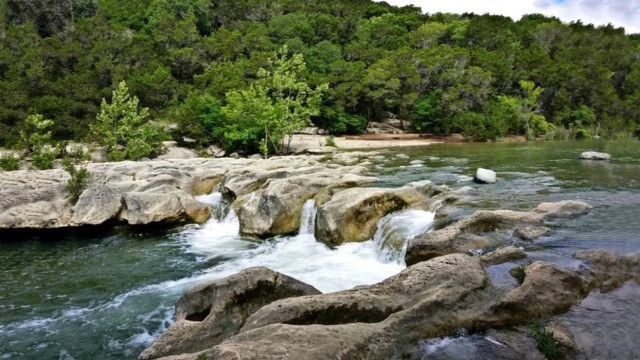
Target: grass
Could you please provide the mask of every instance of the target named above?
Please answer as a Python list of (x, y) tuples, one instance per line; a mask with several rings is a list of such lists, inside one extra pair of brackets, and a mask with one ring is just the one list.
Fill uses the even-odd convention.
[(531, 334), (536, 341), (537, 345), (537, 349), (549, 360), (555, 360), (560, 359), (558, 348), (558, 344), (554, 337), (552, 332), (546, 331), (544, 323), (537, 321), (531, 324), (530, 329)]

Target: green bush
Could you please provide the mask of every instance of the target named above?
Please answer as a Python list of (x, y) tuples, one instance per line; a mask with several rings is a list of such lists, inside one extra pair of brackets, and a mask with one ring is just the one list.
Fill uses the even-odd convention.
[(331, 135), (326, 138), (326, 140), (325, 145), (327, 146), (336, 147), (335, 139), (333, 135)]
[(63, 155), (65, 157), (71, 158), (74, 162), (79, 163), (83, 161), (86, 161), (91, 160), (91, 155), (87, 150), (86, 152), (84, 146), (80, 145), (79, 145), (72, 147), (70, 151), (66, 151), (66, 145), (61, 148), (65, 149)]
[(500, 120), (500, 118), (487, 116), (474, 112), (465, 112), (456, 116), (453, 120), (450, 129), (451, 132), (461, 132), (466, 138), (483, 140), (490, 139), (495, 139), (503, 136), (507, 130), (504, 125)]
[(553, 334), (545, 329), (545, 325), (541, 321), (537, 321), (532, 324), (530, 328), (531, 334), (535, 338), (537, 345), (537, 349), (541, 351), (544, 356), (549, 360), (553, 360), (560, 359), (560, 355), (558, 350), (558, 346), (557, 342), (553, 336)]
[(12, 153), (6, 153), (1, 156), (0, 157), (0, 168), (1, 168), (6, 171), (12, 171), (17, 170), (19, 169), (20, 161), (19, 157), (16, 156)]
[(548, 140), (568, 140), (572, 138), (574, 136), (571, 131), (567, 129), (562, 126), (556, 126), (558, 127), (554, 127), (545, 134), (545, 138)]
[(413, 105), (413, 112), (411, 116), (411, 122), (416, 131), (421, 132), (428, 132), (441, 133), (446, 132), (445, 129), (442, 111), (442, 107), (440, 105), (441, 98), (442, 96), (440, 92), (434, 92), (421, 97), (416, 100)]
[(72, 202), (75, 204), (82, 193), (91, 182), (91, 174), (86, 168), (82, 167), (80, 168), (76, 167), (76, 162), (69, 158), (63, 159), (63, 168), (68, 172), (71, 177), (65, 186), (65, 190), (69, 196)]
[(352, 115), (345, 112), (339, 112), (336, 116), (335, 120), (330, 126), (328, 130), (333, 134), (337, 135), (342, 134), (355, 135), (363, 133), (365, 130), (367, 125), (367, 121), (365, 117), (360, 115)]
[(575, 139), (578, 140), (587, 140), (592, 138), (591, 134), (587, 129), (581, 128), (582, 129), (578, 129), (575, 134)]
[(192, 93), (173, 111), (172, 116), (177, 122), (178, 126), (177, 133), (179, 142), (185, 137), (196, 140), (196, 144), (200, 146), (207, 146), (224, 136), (224, 130), (225, 118), (222, 112), (220, 101), (209, 95), (201, 95), (196, 92)]
[(31, 154), (31, 159), (32, 165), (41, 170), (53, 169), (54, 165), (54, 162), (59, 152), (57, 148), (50, 146), (44, 146), (36, 149)]
[(107, 147), (109, 161), (134, 160), (154, 156), (160, 153), (164, 137), (160, 128), (146, 121), (148, 114), (148, 108), (139, 108), (139, 99), (135, 96), (130, 96), (126, 83), (123, 80), (113, 92), (110, 105), (103, 97), (100, 111), (92, 128), (99, 142)]

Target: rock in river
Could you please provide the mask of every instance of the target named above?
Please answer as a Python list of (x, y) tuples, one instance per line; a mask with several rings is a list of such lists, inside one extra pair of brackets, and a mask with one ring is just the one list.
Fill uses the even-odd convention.
[(487, 184), (491, 184), (496, 183), (497, 179), (497, 175), (494, 171), (482, 168), (478, 168), (475, 175), (474, 180), (478, 183)]
[(592, 160), (609, 161), (612, 159), (611, 155), (603, 152), (587, 151), (589, 152), (584, 152), (580, 154), (579, 159), (584, 160)]
[(176, 303), (176, 322), (140, 355), (140, 359), (152, 359), (172, 355), (177, 355), (187, 352), (195, 352), (209, 348), (238, 333), (249, 316), (263, 306), (279, 299), (297, 296), (319, 294), (319, 291), (311, 286), (292, 278), (263, 267), (256, 267), (246, 269), (234, 275), (197, 286), (187, 291)]

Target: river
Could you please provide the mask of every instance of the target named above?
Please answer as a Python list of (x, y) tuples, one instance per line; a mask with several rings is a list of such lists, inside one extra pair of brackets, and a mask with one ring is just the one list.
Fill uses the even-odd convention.
[[(434, 221), (434, 214), (417, 210), (396, 213), (381, 219), (375, 238), (363, 243), (343, 245), (331, 250), (313, 238), (314, 203), (305, 204), (300, 232), (296, 236), (279, 237), (260, 242), (238, 236), (238, 221), (217, 193), (199, 198), (217, 209), (217, 215), (205, 224), (158, 230), (119, 228), (90, 233), (53, 233), (45, 236), (21, 233), (0, 233), (0, 359), (133, 359), (172, 322), (174, 302), (185, 289), (197, 283), (226, 276), (247, 267), (262, 265), (305, 281), (324, 292), (335, 291), (377, 282), (404, 269), (402, 253), (384, 248), (385, 239), (391, 236), (407, 239), (429, 229)], [(589, 215), (548, 224), (556, 231), (528, 251), (529, 259), (540, 259), (571, 265), (574, 251), (584, 248), (601, 248), (623, 253), (640, 252), (640, 143), (636, 141), (588, 142), (555, 142), (451, 144), (389, 149), (363, 160), (370, 174), (379, 178), (378, 186), (400, 186), (410, 182), (428, 179), (455, 188), (472, 185), (472, 201), (459, 209), (463, 215), (480, 208), (531, 209), (540, 202), (573, 199), (586, 201), (595, 207)], [(476, 185), (468, 181), (478, 166), (498, 171), (499, 181), (493, 185)], [(613, 156), (614, 162), (578, 161), (578, 155), (585, 150), (606, 151)]]

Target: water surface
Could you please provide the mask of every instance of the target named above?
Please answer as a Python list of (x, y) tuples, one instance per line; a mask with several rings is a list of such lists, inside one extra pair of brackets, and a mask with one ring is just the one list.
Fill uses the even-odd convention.
[[(312, 233), (313, 203), (306, 203), (300, 232), (297, 236), (279, 237), (260, 242), (238, 236), (238, 222), (233, 213), (224, 211), (224, 204), (217, 193), (200, 199), (219, 209), (218, 217), (201, 226), (193, 225), (151, 233), (145, 230), (123, 229), (90, 235), (56, 235), (45, 238), (27, 235), (0, 235), (0, 359), (133, 359), (171, 323), (175, 299), (189, 286), (228, 275), (250, 266), (263, 265), (305, 281), (325, 292), (376, 282), (403, 270), (402, 253), (383, 245), (404, 240), (430, 228), (434, 214), (418, 211), (397, 213), (381, 220), (375, 238), (362, 244), (347, 244), (332, 250), (316, 241)], [(556, 231), (541, 242), (539, 248), (529, 252), (530, 259), (540, 258), (571, 264), (571, 254), (580, 248), (604, 248), (623, 253), (640, 252), (640, 143), (636, 141), (622, 142), (539, 142), (519, 144), (449, 144), (415, 148), (393, 148), (359, 160), (379, 179), (379, 186), (396, 186), (427, 179), (456, 188), (472, 186), (472, 201), (459, 210), (469, 214), (477, 208), (527, 210), (541, 202), (574, 199), (586, 201), (595, 207), (587, 216), (547, 224)], [(498, 171), (499, 181), (493, 185), (476, 185), (468, 180), (478, 166)], [(614, 162), (579, 161), (577, 156), (586, 149), (612, 153)]]

